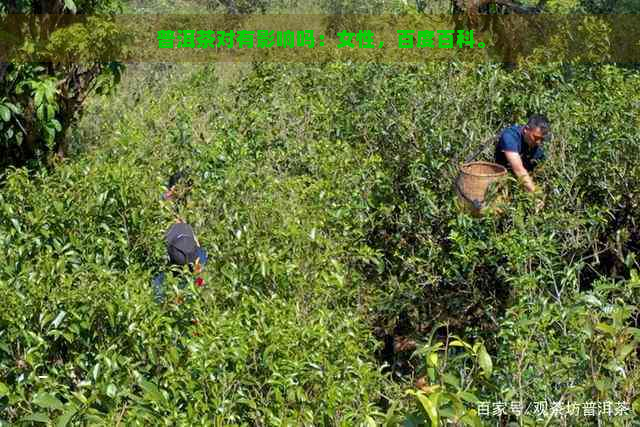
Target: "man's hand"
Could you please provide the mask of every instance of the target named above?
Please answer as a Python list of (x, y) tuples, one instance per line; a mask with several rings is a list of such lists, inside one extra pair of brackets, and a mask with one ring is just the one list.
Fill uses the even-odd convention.
[(163, 195), (163, 199), (166, 200), (172, 200), (174, 195), (173, 190), (167, 190)]
[(533, 194), (533, 195), (535, 199), (535, 213), (539, 213), (545, 207), (544, 196), (545, 196), (541, 188), (539, 186), (534, 193)]
[(525, 188), (528, 192), (535, 192), (536, 188), (534, 183), (531, 177), (522, 162), (522, 160), (519, 154), (515, 152), (507, 151), (503, 151), (507, 160), (508, 160), (515, 175), (522, 181)]
[(194, 271), (197, 275), (198, 274), (202, 272), (202, 267), (200, 263), (200, 257), (196, 258), (194, 265)]

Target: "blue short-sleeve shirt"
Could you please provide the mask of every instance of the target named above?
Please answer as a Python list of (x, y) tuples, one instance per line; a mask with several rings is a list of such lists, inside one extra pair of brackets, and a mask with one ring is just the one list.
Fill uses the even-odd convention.
[(503, 130), (496, 145), (495, 156), (496, 163), (501, 164), (510, 170), (510, 164), (503, 151), (515, 152), (520, 154), (524, 167), (529, 171), (534, 170), (538, 163), (546, 157), (543, 149), (540, 145), (532, 149), (526, 142), (522, 133), (524, 126), (520, 125), (513, 125)]

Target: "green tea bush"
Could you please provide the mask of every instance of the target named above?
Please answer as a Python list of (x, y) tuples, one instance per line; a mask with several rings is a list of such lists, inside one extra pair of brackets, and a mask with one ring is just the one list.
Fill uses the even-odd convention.
[[(326, 137), (346, 142), (381, 161), (366, 207), (359, 208), (369, 233), (355, 245), (367, 257), (353, 257), (351, 264), (366, 275), (365, 307), (370, 321), (390, 334), (412, 334), (418, 339), (443, 320), (466, 336), (485, 338), (489, 352), (496, 355), (494, 387), (486, 385), (476, 391), (488, 401), (522, 400), (603, 401), (636, 402), (637, 353), (627, 351), (637, 344), (637, 292), (630, 290), (618, 302), (620, 331), (606, 335), (585, 335), (583, 329), (603, 321), (588, 319), (589, 307), (578, 302), (605, 283), (623, 289), (634, 289), (633, 274), (637, 274), (638, 228), (632, 217), (637, 214), (636, 191), (638, 134), (629, 128), (638, 125), (637, 105), (629, 111), (624, 94), (638, 90), (638, 75), (609, 66), (589, 67), (572, 64), (522, 67), (517, 73), (506, 73), (495, 66), (445, 65), (410, 66), (337, 64), (291, 67), (257, 64), (253, 74), (241, 83), (233, 105), (243, 111), (228, 127), (253, 141), (248, 153), (262, 158), (280, 150), (290, 150), (288, 142)], [(456, 165), (481, 141), (510, 123), (524, 120), (535, 111), (550, 115), (555, 136), (548, 148), (550, 161), (536, 174), (546, 193), (547, 208), (536, 213), (531, 198), (512, 185), (513, 201), (504, 215), (474, 220), (458, 213), (451, 187)], [(616, 352), (624, 357), (616, 369), (597, 370), (608, 379), (596, 381), (593, 369), (581, 369), (587, 347), (601, 363)], [(516, 344), (532, 330), (531, 324), (517, 322), (523, 316), (536, 320), (543, 344)], [(529, 380), (512, 389), (504, 384), (515, 372), (525, 372), (523, 359), (527, 361)], [(555, 365), (558, 356), (564, 358), (567, 367), (549, 372), (546, 367)], [(558, 385), (570, 383), (582, 385), (567, 392)], [(507, 355), (520, 355), (518, 371)], [(567, 306), (576, 311), (573, 320), (557, 320), (569, 316)], [(616, 424), (634, 418), (629, 410)], [(568, 419), (569, 423), (583, 424), (588, 418)], [(616, 299), (605, 292), (607, 304)], [(601, 390), (604, 383), (618, 385)], [(535, 423), (535, 419), (523, 418), (523, 422)], [(550, 300), (559, 306), (552, 310)]]
[[(331, 166), (313, 167), (313, 175), (284, 175), (280, 169), (281, 152), (268, 163), (246, 155), (245, 140), (236, 144), (222, 131), (209, 128), (206, 144), (193, 116), (208, 103), (212, 69), (207, 68), (201, 76), (192, 76), (122, 116), (117, 106), (95, 107), (108, 123), (120, 114), (109, 141), (53, 171), (30, 175), (21, 168), (8, 174), (0, 201), (3, 211), (0, 234), (6, 260), (0, 278), (3, 311), (0, 353), (2, 418), (11, 424), (50, 421), (60, 425), (86, 423), (168, 424), (351, 424), (378, 416), (377, 404), (385, 381), (372, 358), (375, 341), (353, 310), (361, 275), (346, 270), (347, 238), (350, 218), (358, 216), (357, 205), (367, 187), (369, 171), (376, 168), (375, 159), (363, 163), (352, 147), (320, 140), (300, 150), (290, 159), (302, 166), (319, 156), (330, 157), (344, 168), (361, 172), (339, 177)], [(168, 279), (166, 301), (156, 304), (150, 283), (153, 273), (164, 267), (162, 235), (174, 218), (174, 210), (160, 199), (163, 179), (184, 160), (194, 169), (195, 188), (189, 201), (177, 214), (191, 222), (211, 259), (204, 276), (204, 288), (191, 284), (182, 290), (177, 279)], [(177, 121), (167, 133), (155, 123), (174, 114)], [(187, 86), (199, 95), (185, 98), (182, 91)], [(167, 111), (166, 106), (175, 102), (181, 111)]]

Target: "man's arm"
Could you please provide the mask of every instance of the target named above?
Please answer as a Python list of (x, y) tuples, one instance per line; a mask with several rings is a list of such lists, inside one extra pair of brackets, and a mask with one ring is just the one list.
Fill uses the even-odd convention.
[(535, 192), (535, 185), (532, 179), (527, 170), (524, 166), (521, 158), (519, 153), (511, 151), (503, 151), (507, 160), (510, 162), (511, 168), (515, 174), (523, 183), (527, 191), (531, 192)]

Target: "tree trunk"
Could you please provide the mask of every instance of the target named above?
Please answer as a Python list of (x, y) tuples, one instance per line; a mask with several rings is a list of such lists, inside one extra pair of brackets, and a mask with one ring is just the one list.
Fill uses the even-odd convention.
[(4, 62), (0, 62), (0, 82), (2, 82), (7, 71), (9, 66), (9, 63)]

